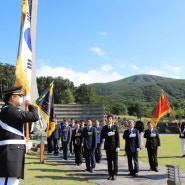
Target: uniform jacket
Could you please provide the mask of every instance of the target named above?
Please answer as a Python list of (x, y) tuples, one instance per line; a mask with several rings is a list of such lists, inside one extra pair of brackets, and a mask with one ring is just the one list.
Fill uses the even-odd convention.
[(53, 136), (55, 139), (59, 139), (60, 137), (60, 127), (61, 129), (60, 124), (61, 123), (57, 123), (55, 127), (55, 129), (53, 135)]
[[(119, 131), (117, 126), (116, 125), (112, 125), (110, 130), (108, 129), (108, 125), (104, 125), (106, 126), (103, 126), (101, 133), (101, 140), (105, 139), (104, 148), (106, 150), (116, 150), (116, 148), (120, 148), (120, 144)], [(108, 136), (108, 132), (110, 132), (110, 131), (114, 132), (114, 135), (110, 136)]]
[(96, 127), (95, 125), (95, 127), (97, 131), (97, 143), (98, 145), (101, 141), (101, 136), (102, 126), (101, 126)]
[(125, 139), (125, 151), (136, 152), (137, 148), (140, 148), (139, 139), (139, 132), (138, 130), (134, 128), (131, 133), (130, 129), (125, 130), (124, 134), (123, 135), (123, 139)]
[[(89, 130), (88, 127), (85, 127), (83, 130), (83, 136), (84, 146), (88, 149), (95, 149), (97, 146), (97, 132), (95, 127), (91, 126)], [(92, 133), (92, 135), (88, 135), (88, 131), (90, 133)]]
[(61, 138), (62, 142), (70, 142), (71, 140), (72, 133), (71, 128), (68, 124), (68, 126), (63, 125), (61, 128)]
[[(1, 145), (0, 148), (0, 177), (17, 177), (24, 178), (24, 156), (26, 149), (25, 145), (23, 144), (12, 144), (8, 145)], [(23, 125), (27, 122), (36, 122), (39, 118), (39, 117), (36, 106), (30, 105), (29, 104), (28, 109), (30, 111), (24, 111), (15, 106), (6, 104), (8, 105), (3, 106), (0, 115), (0, 120), (4, 123), (20, 131), (21, 132), (23, 132)], [(5, 130), (0, 126), (0, 141), (6, 140), (17, 139), (23, 140), (24, 138), (25, 137), (10, 132)]]
[(146, 137), (146, 143), (145, 147), (149, 149), (157, 149), (158, 146), (160, 146), (160, 140), (159, 135), (157, 131), (158, 130), (153, 129), (152, 131), (148, 129), (149, 130), (145, 130), (144, 137), (145, 139)]

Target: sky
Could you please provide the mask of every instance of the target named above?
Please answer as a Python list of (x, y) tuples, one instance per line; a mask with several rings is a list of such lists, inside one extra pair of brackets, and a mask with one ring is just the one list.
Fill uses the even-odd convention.
[[(182, 0), (98, 0), (38, 0), (37, 24), (36, 33), (36, 73), (37, 77), (44, 76), (51, 76), (56, 77), (60, 76), (73, 82), (76, 87), (81, 84), (102, 83), (115, 81), (138, 74), (149, 74), (178, 79), (185, 79), (185, 1)], [(0, 12), (0, 62), (16, 65), (16, 60), (18, 48), (21, 13), (21, 0), (13, 0), (9, 1), (1, 1)]]

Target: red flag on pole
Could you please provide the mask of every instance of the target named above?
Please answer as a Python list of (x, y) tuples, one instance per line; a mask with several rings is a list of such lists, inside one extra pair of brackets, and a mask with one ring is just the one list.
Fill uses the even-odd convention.
[(166, 96), (164, 92), (162, 92), (160, 96), (159, 102), (158, 102), (153, 111), (152, 115), (151, 120), (154, 126), (156, 126), (160, 118), (167, 114), (168, 113), (172, 112), (172, 110)]

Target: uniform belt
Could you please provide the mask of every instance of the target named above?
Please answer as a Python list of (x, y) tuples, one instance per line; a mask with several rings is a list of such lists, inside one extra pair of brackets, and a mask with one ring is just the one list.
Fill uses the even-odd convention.
[(2, 145), (15, 144), (26, 144), (26, 141), (24, 140), (19, 140), (14, 139), (10, 140), (4, 140), (0, 141), (0, 147)]

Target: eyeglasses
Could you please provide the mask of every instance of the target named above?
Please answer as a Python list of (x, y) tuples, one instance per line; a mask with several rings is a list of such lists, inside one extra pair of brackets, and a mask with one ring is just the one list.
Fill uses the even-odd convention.
[(11, 95), (16, 95), (20, 97), (23, 97), (25, 95), (21, 94), (13, 94)]

